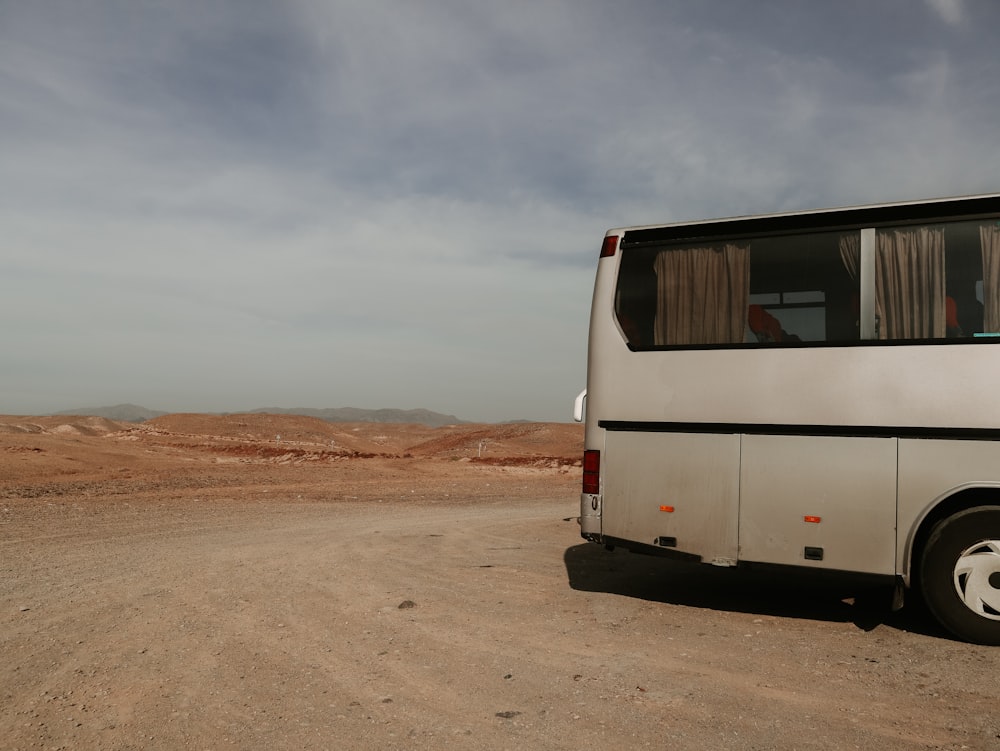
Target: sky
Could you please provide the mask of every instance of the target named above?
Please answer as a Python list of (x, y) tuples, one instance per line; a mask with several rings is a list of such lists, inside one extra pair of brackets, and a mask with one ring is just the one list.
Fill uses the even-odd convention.
[(615, 227), (1000, 191), (1000, 51), (1000, 4), (992, 0), (615, 0), (508, 0), (502, 3), (440, 0), (0, 0), (0, 414), (33, 414), (128, 403), (171, 412), (234, 412), (264, 407), (424, 408), (474, 421), (571, 420), (573, 398), (586, 384), (587, 326), (598, 253), (605, 230)]

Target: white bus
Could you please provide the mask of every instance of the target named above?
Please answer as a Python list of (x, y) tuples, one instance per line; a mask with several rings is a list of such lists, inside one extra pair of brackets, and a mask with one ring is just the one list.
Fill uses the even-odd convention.
[(586, 391), (577, 398), (576, 419), (586, 421), (580, 524), (585, 540), (720, 566), (768, 564), (864, 574), (895, 584), (897, 608), (907, 587), (920, 591), (933, 615), (956, 636), (972, 642), (1000, 645), (1000, 194), (614, 229), (606, 234), (600, 254), (592, 306)]

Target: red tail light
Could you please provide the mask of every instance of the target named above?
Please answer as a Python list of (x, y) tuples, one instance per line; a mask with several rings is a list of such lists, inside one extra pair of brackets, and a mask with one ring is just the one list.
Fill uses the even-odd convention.
[(600, 258), (614, 256), (618, 246), (618, 237), (613, 235), (611, 236), (605, 236), (600, 253)]
[(582, 492), (586, 494), (599, 494), (600, 490), (600, 451), (596, 450), (585, 450), (583, 460), (583, 473)]

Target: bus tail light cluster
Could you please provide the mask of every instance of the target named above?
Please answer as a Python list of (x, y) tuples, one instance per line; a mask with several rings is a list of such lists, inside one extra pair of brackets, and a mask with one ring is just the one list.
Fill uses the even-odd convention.
[(600, 450), (585, 450), (583, 460), (583, 473), (582, 492), (585, 494), (597, 495), (600, 491)]
[(614, 235), (611, 235), (604, 238), (600, 254), (601, 258), (614, 256), (618, 246), (618, 237)]

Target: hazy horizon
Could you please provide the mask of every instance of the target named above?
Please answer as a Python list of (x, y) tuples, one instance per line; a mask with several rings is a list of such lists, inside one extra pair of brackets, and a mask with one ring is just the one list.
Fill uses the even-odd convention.
[[(32, 417), (87, 416), (108, 417), (112, 419), (129, 419), (111, 416), (114, 412), (131, 413), (140, 412), (160, 415), (183, 414), (231, 415), (244, 414), (291, 414), (351, 412), (373, 415), (381, 413), (398, 413), (402, 415), (424, 415), (442, 418), (452, 418), (452, 422), (467, 423), (477, 422), (452, 413), (443, 413), (418, 407), (404, 408), (391, 406), (371, 409), (346, 406), (328, 407), (316, 407), (299, 405), (294, 407), (261, 406), (230, 410), (210, 410), (198, 411), (182, 410), (178, 411), (164, 410), (149, 406), (129, 403), (119, 403), (97, 406), (69, 407), (42, 413), (28, 413), (14, 412), (0, 413), (11, 417)], [(512, 417), (504, 419), (483, 421), (487, 423), (554, 422), (566, 423), (573, 422), (571, 417), (560, 420), (538, 421), (525, 418)]]
[(587, 326), (598, 250), (609, 227), (999, 191), (1000, 159), (993, 132), (1000, 113), (1000, 59), (994, 47), (1000, 4), (986, 0), (847, 0), (835, 3), (636, 0), (612, 5), (592, 0), (462, 5), (443, 0), (354, 2), (319, 0), (134, 3), (57, 1), (0, 4), (0, 217), (1, 413), (45, 414), (79, 405), (132, 403), (172, 412), (236, 411), (249, 405), (349, 404), (361, 409), (422, 408), (472, 421), (569, 421), (574, 397), (585, 386)]

